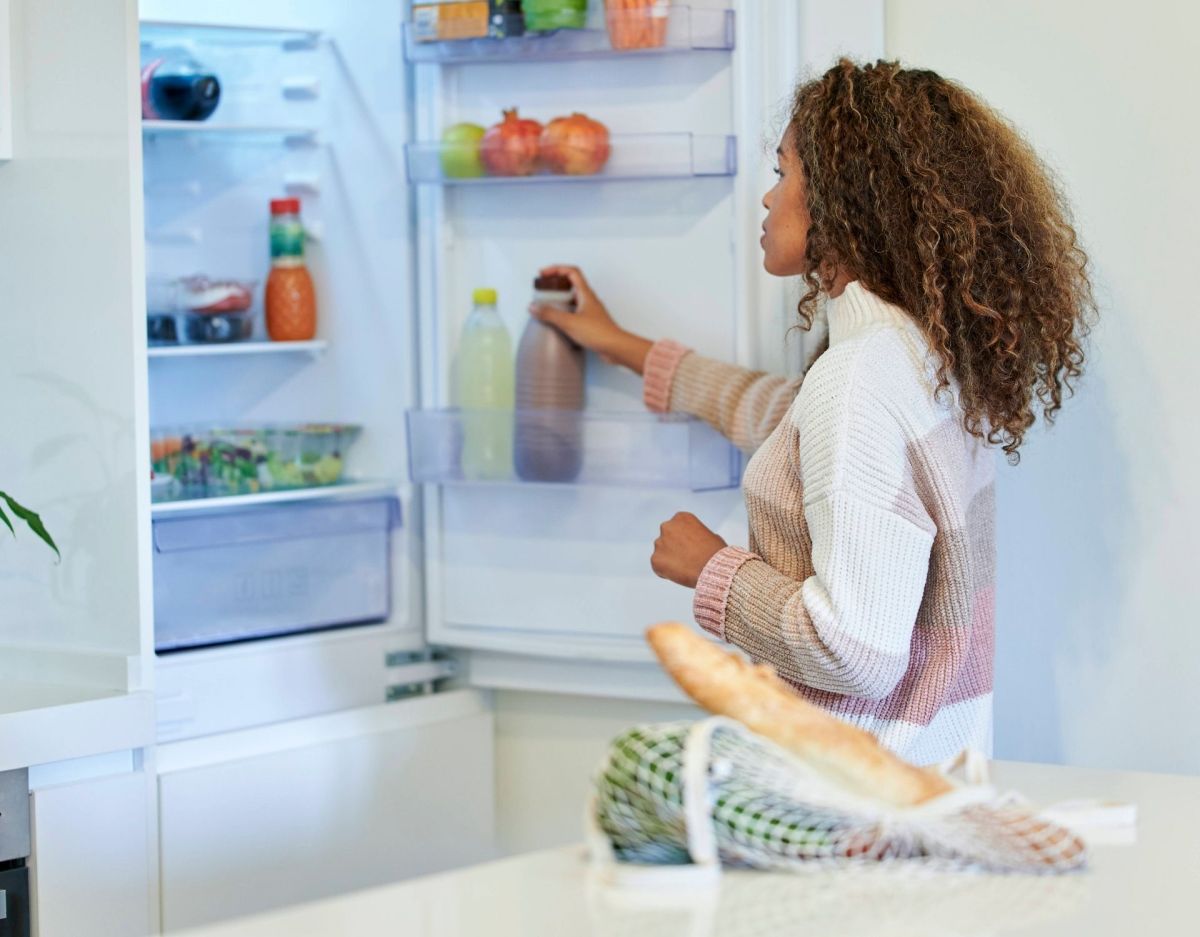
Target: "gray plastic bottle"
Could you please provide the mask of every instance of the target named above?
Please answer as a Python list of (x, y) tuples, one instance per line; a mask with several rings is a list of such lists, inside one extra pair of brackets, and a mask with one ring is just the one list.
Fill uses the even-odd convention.
[[(531, 318), (522, 334), (516, 360), (514, 466), (518, 477), (528, 481), (568, 482), (578, 477), (582, 467), (582, 425), (580, 413), (584, 407), (585, 352), (557, 329)], [(576, 310), (571, 285), (566, 277), (554, 275), (537, 278), (534, 282), (534, 303), (554, 305), (571, 312)]]

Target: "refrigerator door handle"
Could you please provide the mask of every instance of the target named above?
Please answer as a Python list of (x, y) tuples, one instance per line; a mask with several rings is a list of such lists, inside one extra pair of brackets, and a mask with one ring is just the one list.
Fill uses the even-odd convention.
[(0, 888), (0, 921), (3, 921), (7, 919), (7, 911), (6, 890)]

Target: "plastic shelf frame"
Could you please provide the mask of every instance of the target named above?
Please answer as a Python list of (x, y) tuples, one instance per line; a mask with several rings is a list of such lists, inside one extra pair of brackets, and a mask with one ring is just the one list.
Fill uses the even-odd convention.
[(469, 186), (483, 185), (605, 182), (735, 176), (737, 171), (736, 137), (729, 135), (703, 135), (681, 132), (610, 136), (610, 155), (604, 166), (596, 173), (575, 175), (552, 173), (544, 168), (525, 176), (495, 175), (464, 176), (460, 147), (438, 143), (414, 143), (406, 146), (406, 163), (409, 182), (416, 185)]
[[(742, 453), (711, 427), (693, 417), (636, 412), (564, 411), (466, 411), (459, 409), (408, 410), (407, 420), (410, 473), (414, 483), (453, 485), (462, 484), (543, 484), (673, 489), (708, 491), (736, 488), (740, 483), (744, 459)], [(522, 425), (554, 428), (554, 433), (536, 432), (525, 438), (550, 446), (556, 445), (548, 441), (553, 435), (578, 451), (578, 473), (568, 480), (518, 477), (514, 470), (499, 472), (484, 479), (470, 479), (463, 472), (463, 449), (467, 422), (477, 431), (505, 434)], [(563, 464), (560, 451), (556, 449), (540, 462)]]
[(169, 46), (184, 41), (200, 42), (209, 45), (238, 48), (243, 47), (274, 47), (286, 51), (303, 51), (315, 49), (321, 41), (322, 33), (318, 30), (268, 27), (219, 25), (181, 21), (144, 19), (139, 22), (141, 46), (148, 47)]
[(418, 64), (480, 64), (528, 61), (556, 61), (708, 51), (729, 52), (735, 48), (735, 12), (729, 9), (700, 9), (682, 5), (668, 7), (662, 44), (653, 46), (627, 49), (614, 47), (605, 27), (578, 30), (565, 29), (544, 33), (528, 33), (521, 37), (420, 41), (412, 23), (404, 23), (404, 48), (407, 61)]

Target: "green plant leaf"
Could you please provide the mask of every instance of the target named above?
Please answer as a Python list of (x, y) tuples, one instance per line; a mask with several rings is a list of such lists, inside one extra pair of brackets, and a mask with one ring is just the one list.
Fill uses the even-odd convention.
[(54, 551), (57, 557), (61, 560), (61, 554), (53, 539), (44, 526), (38, 514), (24, 507), (6, 493), (0, 492), (0, 497), (4, 500), (15, 515), (24, 521), (34, 533)]
[[(0, 509), (0, 518), (8, 528), (15, 537), (15, 530), (11, 521), (1, 507)], [(0, 491), (0, 497), (4, 497), (3, 493)]]

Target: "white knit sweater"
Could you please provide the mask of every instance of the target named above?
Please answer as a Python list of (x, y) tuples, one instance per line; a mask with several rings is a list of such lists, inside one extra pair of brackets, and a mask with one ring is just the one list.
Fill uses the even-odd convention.
[(704, 359), (673, 342), (659, 342), (647, 358), (645, 393), (650, 408), (688, 411), (706, 419), (740, 445), (757, 449), (743, 480), (750, 525), (749, 550), (730, 546), (711, 559), (696, 587), (695, 611), (699, 625), (774, 666), (804, 696), (875, 733), (886, 745), (921, 763), (939, 762), (969, 745), (990, 753), (993, 638), (993, 452), (964, 430), (954, 392), (935, 396), (934, 358), (924, 335), (909, 315), (853, 282), (829, 306), (830, 346), (799, 384)]

